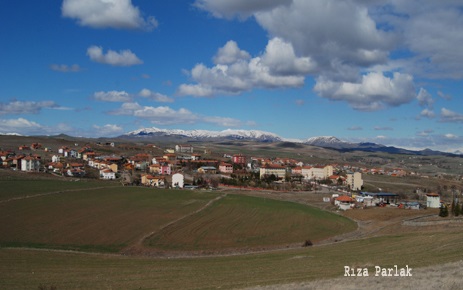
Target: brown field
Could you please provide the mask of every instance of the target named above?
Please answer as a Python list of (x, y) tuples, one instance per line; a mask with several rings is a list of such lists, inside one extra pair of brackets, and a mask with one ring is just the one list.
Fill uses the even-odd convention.
[(352, 231), (356, 228), (355, 224), (344, 218), (318, 209), (295, 203), (278, 201), (271, 199), (265, 199), (247, 196), (233, 195), (228, 195), (199, 213), (162, 230), (146, 240), (145, 245), (154, 248), (179, 251), (190, 250), (206, 252), (211, 251), (222, 251), (227, 249), (258, 248), (262, 250), (268, 247), (283, 246), (290, 244), (295, 244), (299, 246), (306, 240), (317, 242), (332, 236)]
[(188, 191), (158, 191), (146, 188), (136, 188), (119, 187), (103, 189), (84, 189), (80, 191), (64, 192), (0, 203), (0, 233), (0, 245), (52, 248), (107, 250), (111, 251), (118, 250), (142, 238), (145, 234), (158, 229), (165, 224), (197, 209), (206, 204), (214, 195), (210, 193), (203, 193)]

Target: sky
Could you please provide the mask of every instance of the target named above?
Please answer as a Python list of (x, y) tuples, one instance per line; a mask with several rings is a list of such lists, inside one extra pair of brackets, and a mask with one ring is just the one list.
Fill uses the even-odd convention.
[(345, 0), (187, 0), (164, 1), (134, 0), (17, 0), (0, 2), (0, 133), (16, 133), (24, 135), (53, 135), (62, 134), (91, 137), (111, 137), (142, 128), (220, 130), (237, 129), (268, 131), (289, 139), (304, 139), (317, 136), (334, 136), (350, 142), (372, 142), (412, 149), (429, 148), (448, 152), (463, 151), (463, 5), (461, 1), (447, 0)]

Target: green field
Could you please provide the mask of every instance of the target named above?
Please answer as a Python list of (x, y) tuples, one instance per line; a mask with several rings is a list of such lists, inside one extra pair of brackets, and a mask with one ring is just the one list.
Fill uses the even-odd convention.
[(355, 230), (356, 224), (347, 218), (301, 204), (247, 196), (233, 195), (229, 195), (197, 214), (164, 229), (148, 239), (145, 244), (150, 247), (169, 250), (199, 250), (203, 251), (212, 250), (218, 251), (223, 249), (263, 247), (296, 243), (301, 244), (306, 240), (316, 242), (329, 237)]
[[(463, 241), (460, 228), (440, 228), (433, 232), (404, 231), (394, 234), (320, 245), (316, 241), (354, 230), (357, 225), (347, 218), (298, 203), (211, 191), (162, 190), (149, 188), (116, 186), (102, 187), (100, 182), (65, 187), (76, 182), (43, 180), (23, 182), (10, 180), (2, 189), (11, 189), (10, 195), (23, 198), (0, 201), (0, 289), (37, 289), (40, 285), (60, 289), (184, 289), (241, 288), (251, 286), (296, 282), (342, 276), (346, 265), (357, 267), (368, 267), (372, 272), (375, 265), (386, 267), (394, 265), (416, 267), (434, 265), (463, 259)], [(163, 251), (168, 254), (185, 252), (186, 257), (198, 252), (226, 254), (187, 258), (163, 258), (150, 255)], [(298, 247), (251, 254), (239, 254), (250, 250), (266, 250), (285, 247), (286, 244)], [(142, 250), (139, 255), (124, 255), (126, 249), (139, 244)], [(299, 247), (307, 238), (316, 243), (314, 247)], [(28, 198), (20, 193), (31, 190)], [(43, 187), (34, 192), (34, 185)]]
[(112, 255), (65, 253), (17, 249), (0, 249), (0, 283), (4, 289), (37, 289), (38, 285), (52, 285), (60, 289), (223, 289), (323, 279), (344, 275), (344, 266), (368, 267), (372, 273), (376, 264), (386, 267), (396, 264), (400, 266), (408, 265), (413, 268), (461, 260), (463, 244), (460, 232), (446, 234), (412, 234), (364, 239), (316, 247), (249, 255), (185, 259), (158, 259)]
[(165, 191), (133, 187), (115, 187), (117, 188), (83, 189), (79, 191), (64, 192), (0, 203), (0, 242), (0, 246), (31, 247), (69, 249), (89, 251), (117, 251), (141, 238), (147, 233), (156, 230), (165, 224), (197, 209), (204, 205), (215, 196), (215, 194), (189, 191)]

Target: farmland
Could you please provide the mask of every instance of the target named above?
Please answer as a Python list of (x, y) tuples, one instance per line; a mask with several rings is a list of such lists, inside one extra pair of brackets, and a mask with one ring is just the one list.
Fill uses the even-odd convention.
[[(391, 266), (395, 264), (421, 267), (462, 260), (463, 243), (460, 232), (461, 226), (413, 229), (401, 226), (400, 220), (434, 212), (406, 211), (380, 208), (350, 212), (346, 214), (359, 221), (363, 228), (376, 229), (374, 233), (355, 229), (354, 223), (341, 216), (294, 202), (274, 200), (278, 198), (289, 199), (287, 194), (279, 196), (261, 194), (261, 198), (231, 192), (160, 190), (137, 187), (123, 187), (113, 183), (107, 188), (88, 183), (69, 191), (56, 189), (62, 180), (42, 180), (40, 184), (42, 195), (25, 196), (0, 203), (0, 246), (0, 281), (2, 288), (11, 289), (37, 288), (40, 284), (61, 289), (125, 289), (130, 288), (157, 289), (239, 288), (263, 285), (300, 282), (337, 277), (343, 274), (344, 265), (369, 267), (372, 272), (375, 265)], [(33, 188), (29, 183), (10, 180), (8, 184), (18, 194)], [(336, 236), (351, 237), (337, 242), (324, 242), (326, 238)], [(313, 247), (303, 248), (300, 243), (309, 238), (315, 243)], [(138, 245), (140, 252), (127, 251), (133, 245)], [(201, 248), (205, 257), (194, 257)], [(172, 253), (184, 252), (186, 258)], [(388, 224), (384, 217), (394, 222)]]

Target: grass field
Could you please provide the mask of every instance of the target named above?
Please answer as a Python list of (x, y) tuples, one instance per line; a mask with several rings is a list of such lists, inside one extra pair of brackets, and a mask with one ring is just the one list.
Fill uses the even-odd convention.
[[(357, 226), (345, 217), (293, 202), (219, 192), (168, 190), (134, 187), (101, 187), (101, 183), (65, 186), (76, 182), (41, 180), (23, 182), (19, 180), (0, 180), (11, 196), (23, 198), (0, 201), (0, 289), (37, 289), (40, 285), (62, 289), (184, 289), (241, 288), (254, 286), (303, 282), (342, 276), (346, 265), (357, 267), (368, 267), (372, 273), (375, 265), (386, 267), (396, 265), (415, 268), (463, 260), (463, 241), (460, 226), (440, 226), (434, 230), (400, 226), (400, 213), (406, 218), (420, 212), (386, 208), (353, 211), (345, 214), (373, 227), (384, 220), (394, 220), (394, 226), (370, 236), (308, 247), (301, 247), (268, 251), (262, 253), (244, 254), (236, 248), (271, 249), (275, 246), (294, 244), (298, 245), (306, 239), (316, 242), (322, 239), (351, 231)], [(156, 258), (149, 255), (127, 256), (119, 253), (149, 236), (143, 245), (145, 249), (159, 249), (163, 251), (207, 251), (220, 253), (224, 249), (235, 249), (223, 256), (206, 256), (191, 258)], [(33, 192), (28, 198), (20, 192)], [(34, 185), (42, 187), (35, 192)]]
[(235, 195), (228, 195), (201, 212), (164, 229), (148, 239), (145, 244), (150, 247), (171, 250), (199, 250), (203, 251), (242, 248), (264, 247), (296, 243), (301, 244), (306, 240), (317, 242), (328, 237), (351, 231), (356, 229), (356, 224), (347, 218), (311, 207), (291, 202), (276, 201), (272, 199)]
[(403, 266), (407, 265), (414, 268), (461, 260), (463, 256), (463, 241), (459, 232), (442, 234), (414, 234), (378, 237), (314, 247), (260, 254), (220, 257), (185, 259), (156, 259), (110, 255), (66, 253), (18, 249), (0, 249), (0, 283), (4, 289), (34, 289), (39, 285), (53, 285), (60, 289), (214, 289), (240, 288), (258, 285), (275, 284), (325, 279), (344, 275), (344, 265), (360, 267), (368, 267), (372, 273), (376, 264), (385, 267), (396, 265)]
[(153, 190), (148, 188), (116, 187), (118, 188), (84, 189), (77, 191), (65, 192), (0, 203), (0, 246), (16, 246), (101, 251), (116, 251), (141, 238), (148, 232), (158, 229), (163, 225), (195, 210), (205, 204), (216, 195), (206, 192)]

